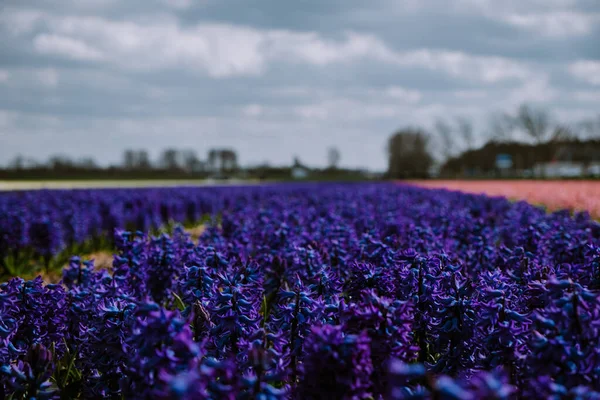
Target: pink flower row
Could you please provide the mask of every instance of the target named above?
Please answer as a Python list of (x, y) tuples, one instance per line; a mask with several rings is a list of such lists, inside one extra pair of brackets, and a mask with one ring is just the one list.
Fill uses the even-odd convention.
[(441, 188), (479, 194), (485, 194), (489, 196), (503, 196), (515, 200), (524, 200), (532, 204), (546, 206), (549, 210), (567, 209), (580, 211), (587, 210), (594, 218), (600, 218), (600, 181), (479, 181), (471, 181), (450, 180), (446, 181), (420, 181), (412, 183), (425, 187)]

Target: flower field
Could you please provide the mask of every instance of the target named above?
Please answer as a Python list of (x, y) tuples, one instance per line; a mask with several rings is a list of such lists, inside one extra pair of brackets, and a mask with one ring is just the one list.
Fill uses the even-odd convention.
[[(0, 398), (15, 399), (91, 398), (144, 399), (600, 399), (600, 224), (584, 213), (554, 212), (503, 198), (388, 183), (363, 184), (308, 184), (232, 187), (113, 189), (0, 193), (0, 260), (5, 283), (0, 285)], [(58, 284), (12, 277), (60, 267), (62, 258), (72, 255)], [(110, 249), (115, 255), (111, 270), (99, 270), (84, 256), (100, 248)], [(193, 242), (182, 226), (204, 222), (200, 240)]]
[(523, 200), (533, 204), (546, 206), (551, 210), (567, 209), (572, 210), (586, 210), (595, 218), (600, 219), (600, 181), (471, 181), (451, 180), (453, 181), (427, 181), (417, 182), (419, 186), (434, 188), (444, 188), (479, 194), (485, 194), (489, 196), (503, 196), (517, 200)]

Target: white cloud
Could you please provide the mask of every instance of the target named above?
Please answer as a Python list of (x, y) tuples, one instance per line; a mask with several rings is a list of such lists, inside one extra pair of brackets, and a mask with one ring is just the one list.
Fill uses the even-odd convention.
[(466, 100), (478, 100), (485, 99), (488, 95), (489, 93), (483, 90), (475, 89), (469, 89), (467, 90), (459, 90), (453, 91), (453, 96), (457, 98), (457, 99)]
[(31, 32), (38, 23), (44, 18), (45, 14), (40, 11), (34, 10), (23, 10), (7, 8), (0, 13), (0, 27), (12, 35), (22, 35)]
[(291, 62), (319, 66), (363, 60), (396, 66), (400, 68), (412, 67), (441, 72), (458, 78), (487, 83), (516, 79), (525, 79), (531, 75), (530, 68), (525, 64), (501, 57), (475, 56), (464, 52), (439, 49), (423, 49), (401, 52), (395, 51), (377, 37), (369, 33), (346, 32), (340, 40), (327, 39), (315, 32), (300, 32), (285, 30), (267, 30), (228, 24), (202, 23), (189, 27), (180, 26), (177, 21), (169, 18), (162, 18), (140, 22), (124, 22), (94, 17), (43, 15), (43, 19), (50, 31), (36, 35), (33, 48), (40, 53), (80, 60), (102, 61), (127, 69), (151, 69), (182, 68), (203, 72), (214, 78), (262, 74), (270, 64), (276, 62)]
[(476, 56), (458, 51), (435, 50), (429, 49), (422, 49), (397, 55), (396, 60), (396, 64), (408, 66), (424, 68), (436, 71), (441, 71), (456, 77), (488, 83), (494, 83), (505, 80), (518, 79), (523, 80), (529, 78), (533, 73), (529, 67), (522, 63), (501, 57), (491, 56)]
[(161, 2), (169, 7), (180, 10), (184, 10), (189, 8), (194, 4), (193, 0), (161, 0)]
[(574, 91), (571, 96), (574, 100), (580, 102), (596, 104), (600, 104), (600, 91)]
[(262, 106), (258, 104), (250, 104), (248, 105), (243, 107), (242, 110), (242, 114), (249, 117), (257, 117), (263, 114), (264, 110)]
[(600, 85), (600, 61), (586, 60), (580, 60), (570, 64), (568, 67), (568, 70), (572, 76), (584, 82), (586, 82), (592, 85)]
[(422, 95), (420, 91), (416, 90), (407, 89), (402, 87), (396, 86), (391, 86), (384, 90), (384, 94), (393, 98), (398, 99), (410, 103), (418, 103), (422, 99)]
[(326, 104), (315, 104), (313, 105), (305, 105), (296, 107), (295, 106), (293, 110), (294, 114), (304, 119), (311, 120), (324, 120), (329, 117), (330, 113)]
[(65, 57), (76, 60), (85, 60), (83, 61), (99, 60), (103, 58), (102, 53), (82, 41), (70, 37), (53, 34), (42, 34), (37, 36), (36, 36), (33, 43), (35, 48), (39, 53), (46, 54), (52, 54)]
[(371, 58), (381, 62), (395, 62), (398, 56), (379, 39), (373, 35), (350, 32), (346, 33), (344, 40), (340, 41), (327, 40), (321, 37), (316, 32), (301, 33), (289, 31), (265, 31), (264, 47), (267, 58), (283, 60), (288, 59), (298, 60), (313, 65), (325, 65), (364, 58)]
[(523, 103), (549, 103), (557, 99), (559, 92), (550, 85), (548, 78), (542, 76), (529, 80), (519, 87), (511, 90), (506, 98), (505, 107), (509, 109), (516, 107)]
[[(16, 118), (16, 113), (13, 111), (6, 110), (0, 109), (0, 128), (6, 128), (13, 125)], [(4, 129), (1, 131), (0, 132), (4, 132)]]
[(509, 24), (550, 37), (559, 38), (573, 36), (583, 36), (589, 34), (600, 21), (600, 14), (594, 13), (586, 13), (567, 11), (558, 11), (554, 12), (533, 14), (510, 14), (503, 19)]
[(8, 81), (10, 76), (9, 72), (5, 70), (1, 69), (0, 70), (0, 83), (4, 83)]
[(52, 88), (57, 86), (59, 81), (59, 74), (55, 69), (51, 68), (44, 69), (36, 70), (35, 75), (40, 83), (44, 86)]

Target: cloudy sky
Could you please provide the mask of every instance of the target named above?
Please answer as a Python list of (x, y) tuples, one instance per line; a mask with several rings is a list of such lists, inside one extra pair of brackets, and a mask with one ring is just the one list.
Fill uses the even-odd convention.
[(382, 169), (385, 165), (385, 142), (390, 133), (403, 125), (431, 126), (437, 117), (469, 116), (482, 130), (490, 112), (514, 110), (521, 102), (537, 103), (555, 112), (562, 120), (577, 121), (600, 111), (600, 2), (596, 0), (301, 0), (293, 1), (271, 0), (51, 0), (41, 1), (1, 0), (0, 19), (0, 164), (5, 164), (19, 152), (42, 160), (55, 153), (94, 157), (103, 164), (118, 162), (125, 147), (147, 148), (154, 157), (165, 147), (194, 148), (202, 155), (212, 146), (231, 146), (237, 149), (241, 163), (290, 163), (294, 155), (310, 165), (325, 165), (327, 148), (334, 144), (340, 149), (344, 166)]

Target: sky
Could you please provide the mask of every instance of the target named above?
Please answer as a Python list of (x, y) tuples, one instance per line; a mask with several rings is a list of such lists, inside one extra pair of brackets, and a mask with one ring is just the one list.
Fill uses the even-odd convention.
[(125, 148), (145, 148), (155, 159), (163, 148), (195, 149), (203, 158), (211, 147), (234, 147), (243, 166), (267, 162), (276, 165), (290, 164), (295, 156), (311, 166), (326, 166), (328, 148), (335, 145), (341, 153), (340, 166), (383, 170), (386, 165), (385, 143), (392, 132), (405, 126), (432, 127), (437, 118), (470, 117), (482, 141), (491, 113), (515, 110), (523, 101), (546, 108), (562, 121), (574, 122), (600, 113), (600, 2), (596, 0), (295, 0), (61, 0), (1, 0), (0, 15), (0, 164), (6, 164), (19, 153), (43, 161), (53, 154), (95, 158), (102, 165), (120, 162)]

